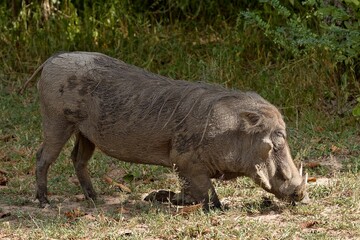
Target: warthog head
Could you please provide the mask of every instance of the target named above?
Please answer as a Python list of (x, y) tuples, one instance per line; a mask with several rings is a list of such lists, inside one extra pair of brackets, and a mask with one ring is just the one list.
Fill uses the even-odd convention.
[(302, 164), (299, 169), (295, 165), (291, 156), (289, 147), (287, 142), (286, 127), (282, 117), (278, 110), (273, 106), (269, 104), (260, 105), (249, 111), (247, 110), (241, 113), (240, 119), (242, 123), (242, 132), (247, 133), (242, 137), (247, 138), (245, 147), (243, 146), (246, 157), (251, 161), (247, 162), (247, 168), (250, 172), (249, 176), (266, 191), (272, 193), (279, 199), (292, 202), (302, 202), (307, 203), (309, 199), (306, 190), (307, 178), (307, 174), (303, 175)]

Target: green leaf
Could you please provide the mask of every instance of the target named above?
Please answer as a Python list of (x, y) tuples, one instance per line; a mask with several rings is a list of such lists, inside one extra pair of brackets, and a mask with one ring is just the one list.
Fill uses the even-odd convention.
[(358, 117), (360, 117), (360, 104), (359, 104), (355, 106), (352, 112), (353, 116)]
[(359, 6), (360, 2), (357, 0), (345, 0), (345, 2), (353, 3), (354, 5)]

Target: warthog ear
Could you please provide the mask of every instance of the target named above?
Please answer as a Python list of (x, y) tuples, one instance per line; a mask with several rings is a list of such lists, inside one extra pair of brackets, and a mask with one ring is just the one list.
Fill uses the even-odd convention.
[(240, 121), (242, 125), (239, 127), (243, 130), (247, 132), (252, 133), (258, 132), (262, 130), (261, 126), (263, 121), (263, 116), (261, 113), (254, 111), (245, 111), (240, 113)]

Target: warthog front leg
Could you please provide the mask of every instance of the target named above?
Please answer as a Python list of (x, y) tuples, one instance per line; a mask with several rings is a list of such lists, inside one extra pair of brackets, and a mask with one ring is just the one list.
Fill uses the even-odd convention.
[(180, 171), (179, 175), (183, 182), (183, 184), (181, 192), (177, 194), (172, 198), (171, 203), (178, 205), (187, 205), (191, 204), (202, 203), (204, 210), (208, 211), (208, 210), (213, 208), (217, 208), (221, 209), (222, 207), (211, 181), (208, 175), (203, 173), (197, 174), (189, 174), (188, 172), (184, 172)]
[(77, 136), (75, 145), (73, 150), (71, 156), (77, 176), (83, 191), (86, 199), (90, 199), (95, 200), (96, 198), (96, 193), (92, 185), (90, 177), (87, 168), (88, 162), (92, 155), (96, 146), (79, 132)]

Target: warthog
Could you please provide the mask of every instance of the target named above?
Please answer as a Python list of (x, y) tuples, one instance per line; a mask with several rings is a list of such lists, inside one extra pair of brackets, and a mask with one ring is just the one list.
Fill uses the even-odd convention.
[(72, 135), (76, 134), (76, 142), (71, 155), (78, 179), (86, 198), (95, 200), (96, 196), (87, 168), (88, 161), (92, 156), (95, 146), (107, 155), (127, 162), (159, 165), (175, 169), (183, 182), (182, 190), (169, 200), (174, 203), (203, 203), (206, 210), (210, 207), (222, 208), (210, 178), (232, 179), (241, 176), (248, 176), (264, 189), (280, 199), (291, 201), (302, 201), (306, 196), (306, 178), (296, 167), (292, 159), (286, 138), (286, 130), (284, 121), (278, 109), (255, 93), (230, 90), (214, 85), (175, 80), (160, 76), (99, 53), (81, 52), (55, 54), (41, 65), (25, 85), (42, 69), (41, 78), (38, 83), (44, 141), (37, 153), (36, 171), (37, 195), (41, 207), (48, 203), (47, 194), (47, 176), (49, 167), (57, 158), (64, 145)]

